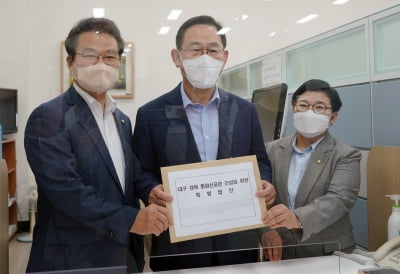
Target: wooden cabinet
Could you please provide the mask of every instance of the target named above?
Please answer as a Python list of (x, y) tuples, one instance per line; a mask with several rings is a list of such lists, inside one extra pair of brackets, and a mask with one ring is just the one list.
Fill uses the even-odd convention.
[(8, 172), (8, 183), (9, 197), (8, 201), (9, 219), (9, 238), (11, 239), (17, 231), (18, 217), (17, 198), (16, 200), (17, 195), (16, 166), (16, 152), (15, 139), (3, 139), (2, 142), (2, 154), (4, 159), (6, 160)]

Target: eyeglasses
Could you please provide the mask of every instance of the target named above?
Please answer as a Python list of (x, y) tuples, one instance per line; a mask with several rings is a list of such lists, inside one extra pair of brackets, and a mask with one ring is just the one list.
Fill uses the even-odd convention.
[(88, 53), (84, 52), (82, 53), (76, 53), (76, 55), (78, 55), (82, 57), (86, 63), (91, 65), (95, 64), (98, 60), (101, 55), (102, 58), (104, 63), (107, 65), (115, 66), (120, 64), (120, 60), (118, 55), (116, 54), (109, 53), (105, 54), (100, 54), (92, 52)]
[(303, 112), (307, 111), (310, 107), (312, 108), (313, 112), (317, 114), (321, 114), (325, 113), (327, 109), (333, 109), (329, 107), (328, 107), (321, 103), (311, 104), (309, 104), (305, 102), (297, 102), (295, 106), (298, 111)]
[(188, 47), (188, 48), (180, 50), (181, 51), (185, 53), (187, 57), (192, 58), (200, 56), (204, 54), (206, 54), (211, 57), (215, 58), (219, 58), (222, 57), (224, 50), (219, 47), (211, 47), (207, 48), (195, 47)]

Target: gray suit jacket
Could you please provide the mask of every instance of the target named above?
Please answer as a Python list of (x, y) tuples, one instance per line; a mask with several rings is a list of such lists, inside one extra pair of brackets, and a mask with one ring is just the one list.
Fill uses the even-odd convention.
[[(354, 246), (355, 242), (353, 237), (349, 214), (357, 198), (360, 184), (360, 165), (361, 155), (360, 151), (337, 141), (328, 133), (315, 149), (302, 179), (295, 201), (295, 213), (299, 218), (304, 228), (302, 240), (303, 243), (326, 243), (317, 251), (312, 251), (306, 256), (317, 256), (329, 253), (338, 249), (338, 244), (331, 244), (327, 242), (340, 242), (340, 249), (345, 249)], [(292, 145), (295, 134), (269, 143), (266, 148), (271, 162), (273, 174), (273, 183), (277, 192), (276, 203), (288, 204), (288, 178), (292, 152)]]

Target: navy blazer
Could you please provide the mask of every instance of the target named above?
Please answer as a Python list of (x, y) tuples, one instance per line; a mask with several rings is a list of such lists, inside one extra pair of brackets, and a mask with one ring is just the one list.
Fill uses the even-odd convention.
[(131, 247), (140, 269), (143, 260), (141, 236), (128, 234), (139, 210), (138, 195), (134, 180), (134, 156), (131, 146), (131, 124), (129, 118), (117, 109), (114, 113), (116, 123), (120, 136), (125, 158), (126, 172), (125, 190), (123, 191), (110, 155), (95, 119), (86, 103), (71, 85), (68, 91), (52, 100), (41, 105), (33, 111), (28, 120), (25, 132), (25, 148), (28, 161), (34, 174), (38, 188), (38, 217), (34, 232), (32, 247), (27, 271), (39, 271), (127, 265), (127, 256)]
[[(161, 182), (160, 167), (199, 162), (201, 160), (183, 104), (180, 90), (182, 85), (178, 85), (175, 89), (144, 105), (138, 110), (134, 132), (133, 145), (135, 153), (138, 157), (144, 171), (150, 172), (147, 182), (147, 194), (155, 186)], [(219, 142), (217, 159), (253, 155), (257, 156), (261, 178), (271, 182), (271, 169), (269, 160), (266, 152), (261, 129), (255, 106), (244, 99), (219, 89), (220, 100), (219, 111)], [(257, 244), (257, 237), (254, 231), (247, 231), (170, 244), (169, 234), (167, 230), (158, 237), (153, 237), (152, 246), (152, 255), (177, 254), (221, 250), (228, 250), (246, 248), (255, 248)], [(187, 258), (183, 257), (182, 261), (175, 263), (186, 267), (207, 266), (207, 262), (203, 264), (198, 261), (189, 263)], [(243, 257), (231, 258), (225, 254), (219, 259), (231, 263), (250, 262)], [(160, 265), (151, 260), (151, 266), (153, 270), (173, 269), (175, 266), (166, 266)]]

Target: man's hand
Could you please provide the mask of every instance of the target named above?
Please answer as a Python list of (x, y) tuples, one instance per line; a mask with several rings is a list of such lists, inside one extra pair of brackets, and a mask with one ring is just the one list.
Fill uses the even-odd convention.
[(149, 195), (149, 204), (154, 204), (166, 207), (166, 202), (171, 202), (173, 199), (173, 197), (164, 192), (163, 185), (160, 184), (160, 185), (155, 186), (151, 191)]
[(288, 208), (284, 205), (283, 204), (279, 204), (274, 206), (267, 211), (264, 215), (262, 219), (264, 224), (267, 226), (272, 228), (285, 227), (289, 229), (298, 228), (300, 228), (300, 225), (299, 220), (295, 213)]
[(271, 261), (280, 261), (282, 258), (282, 239), (276, 230), (273, 229), (266, 232), (262, 235), (262, 239), (261, 239), (264, 252), (264, 256), (265, 258), (270, 260)]
[(140, 210), (137, 215), (135, 221), (131, 227), (130, 232), (135, 233), (141, 235), (153, 234), (159, 236), (163, 231), (167, 230), (169, 225), (173, 224), (172, 218), (165, 207), (160, 206), (158, 205), (152, 204)]
[(270, 183), (264, 180), (261, 181), (262, 185), (262, 190), (256, 192), (256, 196), (260, 198), (264, 198), (267, 206), (267, 208), (269, 208), (274, 204), (276, 196), (276, 192), (274, 186)]

